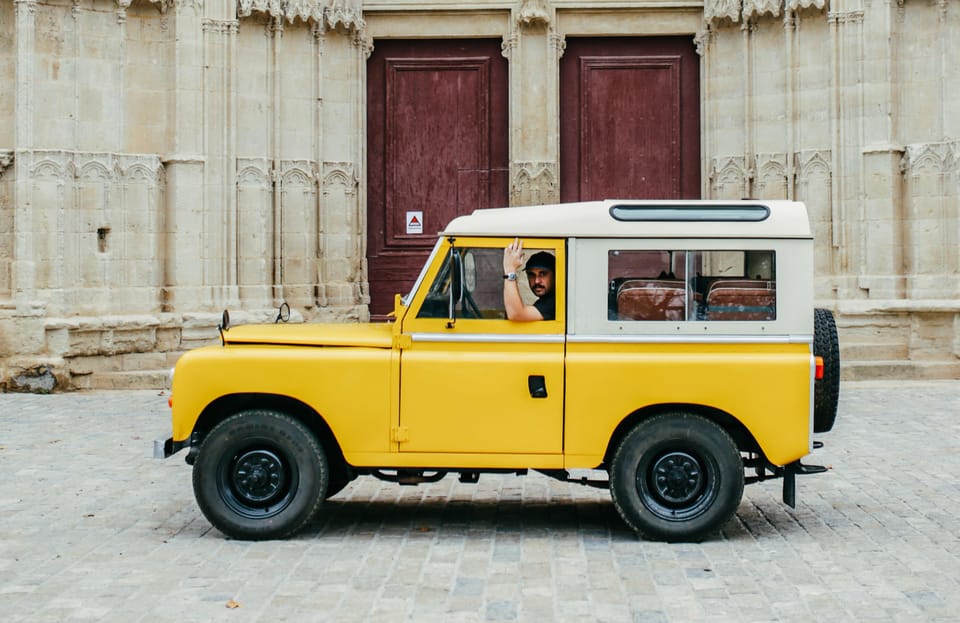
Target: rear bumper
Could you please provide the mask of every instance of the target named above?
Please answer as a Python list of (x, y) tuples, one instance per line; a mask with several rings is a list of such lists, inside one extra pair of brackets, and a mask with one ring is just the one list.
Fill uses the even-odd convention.
[(158, 459), (164, 459), (168, 458), (182, 449), (189, 446), (189, 440), (179, 441), (174, 441), (172, 437), (165, 438), (154, 439), (153, 446), (153, 458)]

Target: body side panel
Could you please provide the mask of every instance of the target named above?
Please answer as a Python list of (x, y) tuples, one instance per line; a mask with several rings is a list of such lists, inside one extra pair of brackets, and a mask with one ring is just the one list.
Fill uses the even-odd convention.
[(780, 466), (806, 455), (809, 451), (811, 346), (805, 343), (783, 344), (586, 343), (572, 342), (567, 347), (567, 393), (565, 439), (566, 467), (596, 467), (602, 461), (612, 435), (619, 424), (633, 412), (652, 405), (679, 404), (700, 405), (730, 414), (742, 423), (755, 438), (770, 461)]
[(173, 440), (180, 441), (189, 438), (198, 418), (207, 406), (217, 399), (227, 395), (256, 393), (291, 397), (308, 405), (327, 421), (346, 456), (354, 452), (390, 452), (391, 407), (395, 385), (391, 384), (391, 363), (395, 353), (392, 349), (321, 347), (259, 346), (214, 346), (197, 349), (186, 354), (178, 362), (173, 384)]

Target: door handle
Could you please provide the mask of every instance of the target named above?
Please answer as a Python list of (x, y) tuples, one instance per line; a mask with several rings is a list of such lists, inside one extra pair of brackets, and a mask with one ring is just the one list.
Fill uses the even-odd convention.
[(528, 378), (528, 386), (529, 392), (532, 398), (546, 398), (548, 395), (545, 382), (545, 377), (542, 375), (530, 375)]

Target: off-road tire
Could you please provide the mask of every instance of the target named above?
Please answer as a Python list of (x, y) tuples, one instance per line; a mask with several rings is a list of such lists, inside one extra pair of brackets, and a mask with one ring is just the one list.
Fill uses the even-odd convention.
[(316, 438), (302, 423), (283, 413), (267, 410), (250, 410), (231, 416), (216, 426), (202, 442), (193, 471), (193, 483), (196, 499), (205, 517), (219, 530), (230, 537), (246, 540), (281, 539), (301, 529), (321, 505), (325, 497), (329, 476), (329, 467), (325, 453)]
[(831, 430), (836, 420), (839, 395), (840, 373), (840, 363), (839, 340), (835, 322), (832, 312), (826, 309), (816, 308), (814, 312), (814, 355), (823, 358), (823, 378), (816, 380), (814, 388), (814, 433), (823, 433)]
[(719, 425), (700, 416), (686, 413), (671, 413), (657, 416), (639, 423), (623, 440), (614, 455), (610, 472), (610, 488), (613, 501), (624, 521), (641, 536), (652, 540), (675, 541), (696, 541), (716, 531), (734, 515), (742, 497), (744, 482), (742, 457), (734, 441)]

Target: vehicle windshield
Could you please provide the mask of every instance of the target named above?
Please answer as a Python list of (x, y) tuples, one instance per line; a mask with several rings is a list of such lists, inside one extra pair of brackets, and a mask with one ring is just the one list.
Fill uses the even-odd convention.
[(401, 297), (401, 301), (404, 306), (408, 306), (414, 295), (419, 289), (424, 279), (428, 267), (431, 266), (434, 258), (439, 251), (442, 240), (442, 238), (438, 238), (429, 256), (424, 263), (418, 276), (409, 293)]

